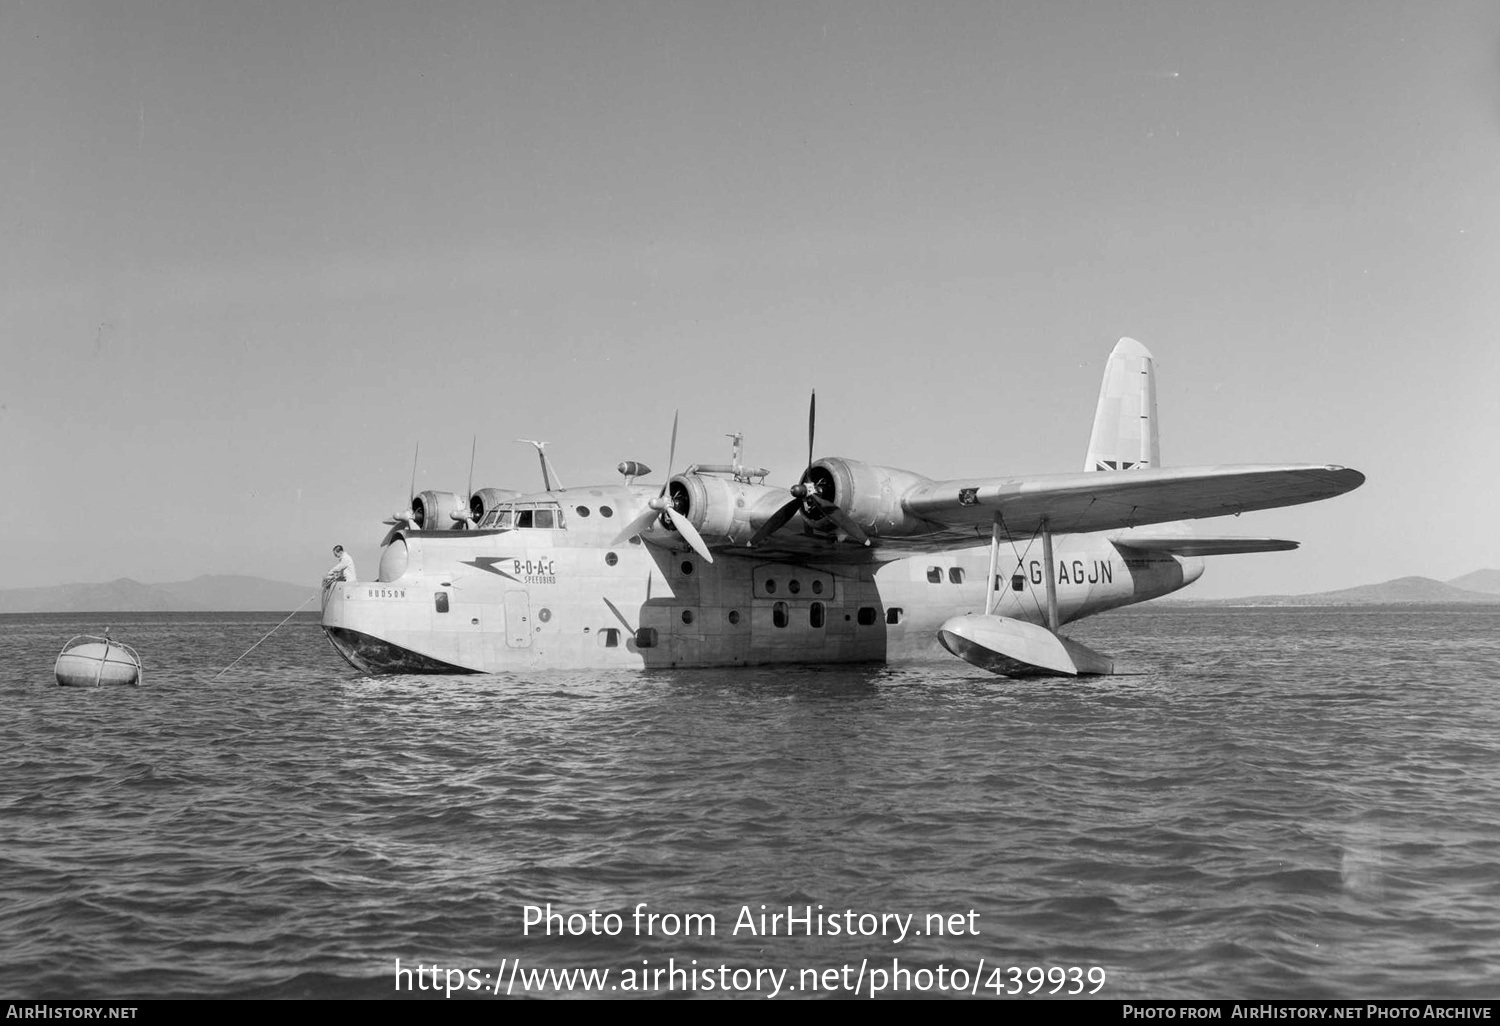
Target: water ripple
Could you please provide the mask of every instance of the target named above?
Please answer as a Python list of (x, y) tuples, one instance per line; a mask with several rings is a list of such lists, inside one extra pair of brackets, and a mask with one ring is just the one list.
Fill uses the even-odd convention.
[[(53, 687), (50, 664), (61, 641), (91, 626), (66, 617), (7, 617), (0, 644), (0, 687), (11, 715), (1, 725), (0, 990), (29, 997), (391, 997), (396, 959), (488, 970), (517, 955), (537, 966), (627, 967), (674, 957), (718, 965), (823, 968), (895, 956), (914, 964), (1102, 965), (1111, 997), (1493, 997), (1492, 968), (1500, 959), (1500, 842), (1496, 612), (1162, 611), (1105, 616), (1082, 625), (1079, 639), (1147, 668), (1141, 676), (1079, 681), (1002, 681), (961, 664), (916, 668), (796, 668), (538, 676), (363, 678), (339, 664), (314, 624), (295, 620), (227, 676), (213, 676), (280, 618), (145, 615), (114, 625), (147, 659), (146, 687), (90, 691)], [(768, 937), (731, 928), (760, 907), (976, 915), (977, 929), (889, 939), (825, 935)], [(631, 918), (642, 901), (650, 913), (713, 914), (715, 934), (523, 935), (525, 906)]]

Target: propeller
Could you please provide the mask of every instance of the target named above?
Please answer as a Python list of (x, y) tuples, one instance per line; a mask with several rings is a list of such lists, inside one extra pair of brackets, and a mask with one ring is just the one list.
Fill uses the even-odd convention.
[(454, 511), (449, 514), (453, 522), (462, 522), (465, 530), (477, 519), (473, 514), (472, 509), (474, 498), (472, 488), (473, 469), (477, 450), (477, 434), (474, 434), (471, 446), (471, 460), (466, 491), (466, 510), (462, 512)]
[[(382, 548), (390, 544), (399, 530), (410, 526), (416, 517), (415, 512), (409, 504), (405, 511), (398, 512), (382, 522), (392, 528), (380, 543)], [(410, 503), (415, 494), (415, 479), (420, 445), (418, 441), (414, 448), (414, 456), (410, 487), (407, 493)]]
[(775, 511), (769, 519), (757, 530), (748, 543), (752, 547), (758, 545), (772, 534), (784, 527), (801, 507), (810, 490), (807, 480), (813, 459), (815, 431), (815, 389), (810, 396), (808, 427), (808, 460), (798, 482), (789, 489), (792, 498)]
[(808, 426), (808, 458), (806, 466), (799, 479), (789, 490), (792, 498), (775, 511), (750, 539), (749, 546), (756, 546), (786, 525), (800, 509), (810, 512), (814, 507), (822, 516), (833, 520), (841, 532), (867, 546), (871, 544), (870, 539), (854, 520), (831, 500), (820, 493), (818, 483), (811, 479), (815, 433), (815, 389), (810, 395)]
[(815, 505), (824, 515), (835, 523), (842, 534), (857, 541), (864, 546), (872, 545), (871, 539), (851, 516), (839, 506), (821, 494), (815, 481), (811, 487), (807, 501)]
[(678, 413), (674, 411), (674, 416), (669, 453), (667, 479), (657, 496), (648, 502), (646, 508), (627, 525), (614, 540), (614, 544), (619, 544), (630, 538), (641, 535), (657, 517), (664, 517), (669, 524), (680, 533), (696, 553), (708, 563), (713, 563), (713, 558), (698, 531), (685, 515), (676, 510), (672, 501), (666, 497), (675, 459), (675, 449), (678, 425)]
[[(605, 595), (603, 602), (630, 635), (638, 634), (638, 628), (631, 625), (617, 605)], [(649, 604), (651, 600), (652, 580), (654, 575), (648, 571), (646, 586), (646, 603)]]

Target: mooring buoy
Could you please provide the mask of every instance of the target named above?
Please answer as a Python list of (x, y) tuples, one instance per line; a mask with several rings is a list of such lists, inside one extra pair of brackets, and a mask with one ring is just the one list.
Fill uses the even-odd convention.
[(79, 635), (69, 641), (57, 657), (55, 672), (59, 686), (94, 687), (105, 685), (139, 685), (141, 677), (141, 661), (135, 649), (111, 639), (107, 628), (105, 637)]

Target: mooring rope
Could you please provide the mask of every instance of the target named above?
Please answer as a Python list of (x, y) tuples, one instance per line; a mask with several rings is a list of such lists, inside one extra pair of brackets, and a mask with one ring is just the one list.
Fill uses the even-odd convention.
[(278, 630), (282, 626), (298, 613), (319, 594), (313, 594), (275, 627), (216, 675), (212, 680), (216, 680), (235, 665)]

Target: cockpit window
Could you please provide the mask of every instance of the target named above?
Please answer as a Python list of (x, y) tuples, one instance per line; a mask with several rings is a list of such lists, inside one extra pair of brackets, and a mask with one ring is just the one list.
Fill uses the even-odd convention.
[(560, 529), (565, 525), (560, 507), (554, 503), (515, 503), (498, 508), (487, 515), (482, 526), (492, 529), (504, 530), (515, 529)]

